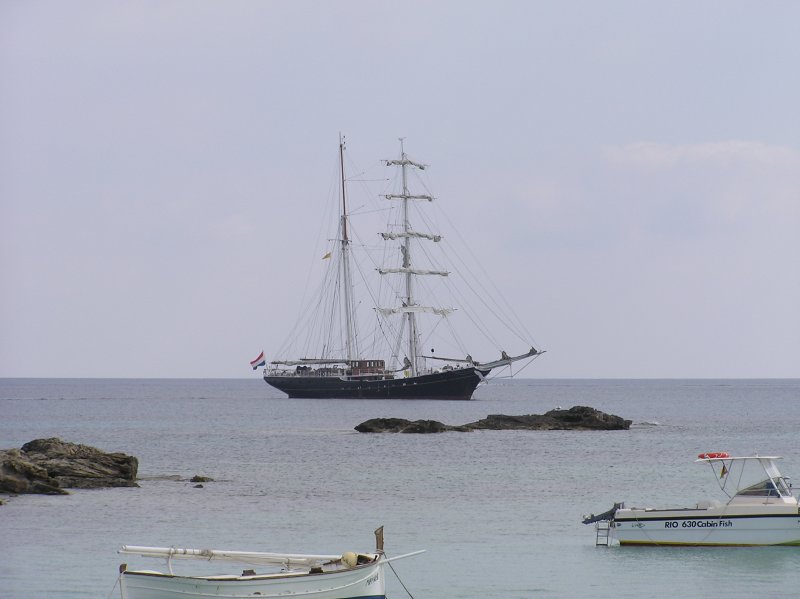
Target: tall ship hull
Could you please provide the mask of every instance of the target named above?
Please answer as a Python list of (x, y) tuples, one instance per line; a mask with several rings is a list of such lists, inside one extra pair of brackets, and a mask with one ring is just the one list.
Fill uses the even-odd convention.
[(466, 368), (406, 378), (394, 378), (378, 380), (355, 380), (338, 377), (310, 376), (305, 377), (292, 375), (278, 376), (264, 375), (264, 380), (270, 385), (287, 394), (291, 398), (369, 399), (425, 399), (448, 400), (469, 400), (478, 384), (490, 373), (487, 369), (482, 371), (477, 368)]
[[(428, 190), (418, 173), (428, 166), (409, 159), (401, 143), (400, 158), (384, 161), (387, 167), (400, 167), (391, 192), (372, 196), (373, 206), (360, 205), (352, 214), (348, 211), (347, 180), (345, 176), (344, 143), (340, 138), (338, 176), (341, 182), (336, 203), (336, 230), (328, 230), (326, 252), (309, 273), (309, 280), (321, 280), (320, 288), (300, 308), (299, 318), (283, 348), (267, 363), (263, 352), (250, 364), (255, 369), (264, 366), (264, 382), (294, 398), (468, 400), (489, 374), (495, 375), (515, 362), (534, 359), (544, 352), (534, 348), (521, 320), (512, 313), (509, 303), (491, 297), (488, 274), (471, 272), (477, 264), (471, 248), (450, 250), (434, 222), (423, 209), (435, 200), (430, 194), (410, 191), (410, 178)], [(510, 356), (500, 344), (498, 332), (511, 334), (528, 352)], [(366, 230), (378, 230), (382, 243), (375, 244), (352, 228), (351, 216)], [(475, 361), (467, 350), (477, 345), (484, 351), (493, 347), (494, 361)], [(365, 217), (379, 215), (387, 220), (366, 226)], [(453, 263), (462, 265), (470, 274), (469, 278), (452, 270)], [(359, 175), (357, 181), (389, 181), (385, 176), (373, 179)], [(424, 227), (418, 229), (412, 222), (416, 218)]]

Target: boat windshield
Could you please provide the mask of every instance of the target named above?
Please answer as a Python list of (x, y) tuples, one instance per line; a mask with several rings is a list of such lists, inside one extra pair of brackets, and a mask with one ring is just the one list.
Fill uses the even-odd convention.
[(791, 496), (791, 492), (788, 487), (785, 481), (781, 476), (775, 479), (769, 478), (739, 491), (735, 496), (779, 497)]

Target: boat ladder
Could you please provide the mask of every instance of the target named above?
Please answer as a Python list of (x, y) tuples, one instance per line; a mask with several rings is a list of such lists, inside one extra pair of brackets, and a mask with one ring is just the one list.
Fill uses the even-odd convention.
[(596, 522), (595, 521), (596, 539), (596, 546), (610, 546), (612, 533), (611, 531), (612, 525), (609, 520), (601, 520)]

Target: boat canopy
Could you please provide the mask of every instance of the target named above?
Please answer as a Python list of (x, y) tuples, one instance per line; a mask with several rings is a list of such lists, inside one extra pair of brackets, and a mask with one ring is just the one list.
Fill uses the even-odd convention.
[(703, 454), (695, 461), (707, 463), (714, 469), (717, 463), (722, 463), (718, 479), (721, 489), (733, 500), (752, 501), (753, 497), (793, 498), (791, 486), (788, 479), (782, 475), (776, 463), (782, 456), (730, 456), (725, 452)]
[[(783, 459), (783, 456), (730, 456), (723, 452), (721, 453), (724, 454), (717, 457), (712, 457), (698, 458), (695, 462), (727, 461), (754, 460), (767, 461), (773, 461)], [(703, 455), (707, 455), (711, 456), (715, 454), (700, 454)]]

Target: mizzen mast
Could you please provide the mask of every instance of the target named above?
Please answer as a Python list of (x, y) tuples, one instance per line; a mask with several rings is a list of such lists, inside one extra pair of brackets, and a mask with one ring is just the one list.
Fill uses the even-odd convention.
[(345, 328), (346, 356), (348, 363), (357, 358), (358, 354), (353, 307), (352, 281), (349, 258), (349, 249), (350, 241), (348, 235), (348, 223), (346, 197), (346, 185), (343, 156), (344, 146), (344, 138), (340, 135), (340, 142), (339, 146), (340, 154), (341, 184), (342, 209), (341, 222), (341, 267), (344, 302)]

